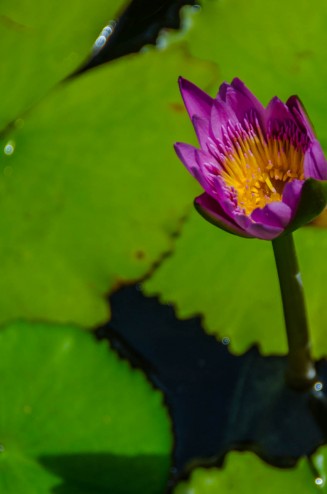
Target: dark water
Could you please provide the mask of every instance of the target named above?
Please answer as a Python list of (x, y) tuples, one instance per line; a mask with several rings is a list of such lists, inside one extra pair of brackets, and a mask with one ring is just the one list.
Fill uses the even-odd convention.
[(129, 54), (137, 52), (144, 46), (148, 44), (155, 44), (159, 31), (164, 28), (177, 29), (180, 27), (180, 9), (185, 5), (197, 5), (199, 2), (195, 0), (133, 0), (121, 15), (109, 40), (99, 53), (95, 54), (77, 71), (76, 75), (99, 65)]
[[(261, 357), (255, 347), (239, 358), (231, 355), (226, 346), (204, 332), (199, 317), (182, 321), (176, 319), (172, 306), (162, 305), (154, 297), (146, 298), (137, 286), (130, 286), (121, 289), (111, 297), (112, 317), (111, 322), (97, 330), (98, 336), (107, 338), (122, 357), (128, 359), (133, 365), (142, 369), (154, 385), (163, 391), (173, 424), (175, 440), (173, 456), (173, 476), (179, 476), (196, 462), (203, 464), (219, 464), (227, 451), (231, 449), (246, 449), (255, 451), (265, 460), (277, 466), (292, 467), (300, 456), (309, 454), (326, 441), (327, 427), (327, 410), (323, 391), (298, 392), (284, 385), (286, 359), (281, 357)], [(318, 363), (319, 378), (323, 384), (327, 376), (327, 367), (325, 363)]]

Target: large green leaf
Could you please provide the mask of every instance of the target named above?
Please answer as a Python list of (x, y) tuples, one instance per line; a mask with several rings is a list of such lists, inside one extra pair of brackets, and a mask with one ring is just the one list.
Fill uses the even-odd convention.
[(41, 97), (55, 84), (68, 75), (81, 64), (91, 52), (92, 46), (101, 30), (117, 13), (119, 7), (126, 4), (126, 0), (96, 0), (92, 3), (75, 0), (70, 0), (69, 4), (63, 0), (47, 0), (46, 2), (22, 0), (2, 0), (0, 7), (0, 65), (1, 69), (0, 90), (2, 96), (0, 107), (0, 130)]
[[(145, 283), (146, 294), (160, 294), (162, 302), (176, 302), (178, 315), (183, 319), (198, 314), (203, 314), (205, 327), (208, 332), (216, 334), (218, 338), (229, 337), (231, 350), (239, 355), (257, 342), (264, 354), (281, 354), (286, 353), (287, 348), (277, 274), (275, 269), (273, 251), (270, 242), (242, 238), (231, 235), (207, 223), (194, 211), (185, 226), (182, 234), (178, 240), (173, 255), (164, 262), (151, 279)], [(325, 260), (327, 245), (327, 232), (323, 229), (307, 227), (295, 232), (295, 240), (298, 250), (312, 331), (314, 353), (317, 358), (327, 355), (327, 344), (325, 336), (325, 329), (327, 325), (327, 313), (325, 309), (325, 281), (327, 277), (327, 266)]]
[(196, 189), (194, 181), (185, 175), (174, 154), (173, 143), (179, 137), (188, 140), (194, 139), (190, 124), (185, 125), (186, 117), (181, 107), (176, 81), (182, 64), (191, 78), (203, 84), (211, 78), (212, 67), (186, 56), (182, 49), (158, 54), (154, 49), (148, 53), (128, 58), (90, 72), (60, 87), (32, 112), (22, 126), (11, 133), (5, 152), (14, 148), (14, 152), (0, 156), (0, 228), (2, 239), (0, 246), (0, 293), (1, 321), (21, 317), (73, 322), (91, 326), (109, 317), (105, 294), (124, 280), (133, 280), (145, 274), (159, 257), (171, 247), (171, 233), (179, 227), (180, 219), (189, 207), (189, 199)]
[(138, 492), (153, 494), (162, 494), (168, 475), (170, 450), (172, 441), (169, 422), (161, 394), (153, 390), (142, 374), (118, 358), (105, 342), (97, 342), (89, 335), (71, 327), (51, 326), (39, 324), (16, 323), (0, 331), (0, 365), (1, 387), (0, 436), (0, 492), (8, 494), (44, 494), (52, 492), (63, 494), (112, 492), (116, 494), (134, 494)]
[[(226, 494), (251, 494), (258, 490), (267, 494), (278, 494), (281, 492), (287, 492), (301, 494), (312, 494), (320, 492), (327, 492), (325, 483), (323, 478), (319, 476), (315, 476), (306, 458), (301, 459), (296, 467), (292, 469), (279, 469), (266, 464), (252, 453), (232, 452), (226, 458), (223, 469), (207, 469), (199, 468), (194, 471), (189, 481), (180, 483), (174, 490), (174, 494), (216, 494), (219, 492)], [(324, 459), (326, 455), (326, 448), (322, 448), (316, 455)]]

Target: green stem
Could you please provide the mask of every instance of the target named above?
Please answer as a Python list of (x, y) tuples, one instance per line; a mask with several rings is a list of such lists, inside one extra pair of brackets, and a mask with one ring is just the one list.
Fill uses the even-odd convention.
[(282, 297), (285, 324), (286, 328), (289, 352), (288, 355), (288, 367), (286, 375), (287, 382), (294, 388), (301, 389), (306, 389), (313, 383), (316, 377), (315, 367), (311, 357), (310, 347), (311, 349), (302, 281), (298, 265), (292, 234), (288, 234), (277, 238), (272, 241)]

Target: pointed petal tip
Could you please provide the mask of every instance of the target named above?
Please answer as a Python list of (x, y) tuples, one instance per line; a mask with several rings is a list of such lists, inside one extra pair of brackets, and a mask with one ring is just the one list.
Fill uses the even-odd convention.
[(232, 86), (236, 89), (242, 88), (242, 89), (246, 88), (246, 86), (244, 82), (239, 78), (238, 77), (234, 77), (231, 83), (231, 87)]
[(270, 101), (270, 103), (277, 104), (284, 104), (282, 105), (286, 104), (277, 96), (273, 96)]
[(195, 89), (199, 89), (194, 83), (185, 78), (181, 76), (179, 76), (178, 79), (178, 83), (181, 91), (183, 90), (187, 91), (191, 91)]
[(295, 108), (296, 110), (304, 112), (304, 113), (308, 119), (309, 119), (308, 115), (302, 102), (301, 98), (297, 95), (293, 94), (295, 95), (292, 95), (287, 99), (286, 104), (290, 110), (291, 110)]
[(189, 82), (186, 79), (181, 76), (179, 76), (178, 79), (178, 83), (181, 88), (185, 83)]
[(289, 107), (289, 104), (295, 104), (300, 103), (301, 105), (301, 101), (300, 98), (296, 95), (292, 95), (287, 99), (286, 103)]
[(184, 148), (188, 149), (192, 148), (192, 146), (186, 143), (180, 142), (175, 142), (173, 146), (175, 151), (178, 156), (182, 153)]
[(186, 79), (179, 77), (178, 81), (179, 83), (180, 90), (185, 106), (191, 119), (192, 119), (195, 114), (205, 119), (209, 119), (211, 108), (213, 103), (213, 99), (205, 92), (196, 85)]

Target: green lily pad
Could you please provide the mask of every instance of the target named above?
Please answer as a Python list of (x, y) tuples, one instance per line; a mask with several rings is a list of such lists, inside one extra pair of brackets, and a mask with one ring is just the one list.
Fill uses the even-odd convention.
[(263, 10), (261, 0), (228, 0), (224, 1), (212, 0), (204, 0), (202, 10), (192, 20), (193, 27), (187, 35), (189, 49), (194, 56), (217, 63), (221, 81), (230, 81), (235, 77), (241, 78), (265, 105), (275, 94), (285, 101), (292, 94), (298, 94), (303, 102), (325, 147), (327, 147), (327, 127), (326, 123), (327, 101), (325, 97), (325, 90), (327, 78), (327, 68), (325, 62), (325, 49), (327, 38), (326, 26), (327, 18), (327, 3), (323, 0), (317, 0), (313, 9), (310, 3), (293, 0), (268, 2)]
[[(319, 477), (315, 477), (313, 472), (306, 458), (301, 459), (296, 467), (292, 469), (279, 469), (265, 463), (252, 453), (248, 452), (230, 452), (225, 461), (223, 469), (212, 468), (208, 469), (201, 468), (197, 469), (193, 472), (189, 481), (180, 483), (174, 490), (174, 494), (215, 494), (219, 492), (226, 494), (251, 494), (258, 489), (266, 494), (277, 494), (281, 492), (293, 492), (299, 494), (312, 494), (322, 492), (327, 492), (324, 480)], [(317, 452), (321, 456), (326, 456), (326, 448), (322, 448), (321, 452)]]
[(0, 8), (0, 35), (1, 41), (0, 48), (1, 70), (0, 90), (2, 95), (0, 109), (0, 129), (41, 98), (52, 87), (72, 72), (91, 54), (92, 46), (104, 26), (116, 15), (119, 8), (127, 2), (123, 0), (96, 0), (92, 3), (75, 0), (68, 2), (50, 0), (46, 2), (30, 2), (26, 0), (2, 0)]
[(173, 151), (173, 143), (181, 136), (187, 141), (195, 139), (190, 124), (185, 125), (186, 114), (180, 102), (177, 80), (181, 64), (199, 83), (210, 80), (213, 70), (210, 64), (198, 62), (185, 54), (182, 49), (160, 53), (153, 49), (148, 53), (124, 59), (88, 73), (61, 86), (39, 105), (2, 144), (4, 151), (0, 157), (0, 227), (2, 238), (0, 246), (0, 261), (1, 265), (0, 292), (1, 321), (19, 318), (51, 320), (61, 322), (71, 321), (84, 326), (93, 326), (107, 320), (109, 308), (105, 299), (106, 293), (125, 281), (135, 280), (145, 275), (156, 261), (172, 246), (171, 234), (179, 228), (181, 219), (189, 209), (191, 198), (197, 189), (193, 179), (185, 174)]
[[(263, 354), (284, 354), (288, 351), (279, 288), (272, 247), (269, 242), (252, 239), (245, 239), (231, 235), (207, 223), (194, 211), (177, 241), (174, 252), (144, 285), (145, 293), (149, 295), (158, 294), (163, 302), (176, 303), (178, 317), (186, 318), (199, 314), (203, 315), (204, 328), (210, 333), (215, 334), (218, 339), (229, 337), (231, 351), (237, 354), (241, 354), (254, 344), (258, 344)], [(308, 312), (313, 342), (313, 352), (316, 358), (327, 356), (327, 344), (325, 334), (327, 319), (324, 285), (327, 278), (327, 268), (325, 260), (327, 245), (327, 230), (308, 226), (297, 231), (294, 235), (298, 253), (308, 308)]]
[(105, 342), (96, 342), (92, 336), (72, 327), (29, 323), (14, 323), (0, 331), (1, 412), (0, 419), (0, 491), (7, 494), (92, 493), (114, 492), (118, 494), (132, 494), (139, 492), (150, 494), (162, 494), (167, 480), (172, 439), (169, 422), (161, 394), (153, 389), (140, 371), (132, 370), (128, 363), (120, 360)]

